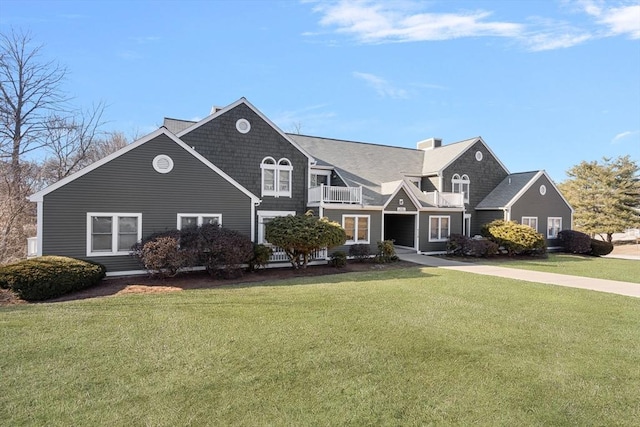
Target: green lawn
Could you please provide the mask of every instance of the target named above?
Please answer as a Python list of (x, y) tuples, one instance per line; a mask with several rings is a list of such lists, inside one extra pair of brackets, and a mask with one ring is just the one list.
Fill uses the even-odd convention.
[(492, 261), (480, 261), (492, 265), (499, 265), (505, 267), (540, 271), (588, 277), (640, 283), (640, 261), (636, 260), (632, 260), (563, 254), (549, 253), (547, 259), (541, 259), (533, 258), (529, 259)]
[(62, 303), (0, 307), (0, 425), (94, 426), (279, 425), (637, 425), (640, 412), (640, 299), (437, 269), (419, 268), (346, 274), (294, 280), (266, 285), (238, 286), (163, 294), (129, 295)]

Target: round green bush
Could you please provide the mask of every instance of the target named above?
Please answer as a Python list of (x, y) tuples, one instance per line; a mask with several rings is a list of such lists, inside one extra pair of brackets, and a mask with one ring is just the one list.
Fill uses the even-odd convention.
[(330, 257), (329, 265), (330, 265), (337, 268), (341, 268), (346, 266), (347, 264), (347, 254), (343, 251), (335, 251)]
[(23, 300), (32, 301), (45, 300), (57, 297), (73, 291), (84, 289), (99, 283), (106, 276), (106, 269), (102, 264), (61, 256), (43, 256), (0, 267), (0, 287), (13, 290)]
[(499, 246), (503, 247), (509, 255), (520, 255), (524, 254), (541, 255), (546, 253), (546, 243), (543, 236), (532, 228), (526, 225), (519, 224), (511, 221), (496, 220), (482, 226), (481, 235), (493, 241)]

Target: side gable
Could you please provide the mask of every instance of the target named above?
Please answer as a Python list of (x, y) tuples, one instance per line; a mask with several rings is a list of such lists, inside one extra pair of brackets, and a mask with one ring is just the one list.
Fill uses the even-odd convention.
[(249, 197), (255, 202), (259, 202), (260, 199), (241, 185), (227, 174), (183, 142), (163, 127), (149, 134), (98, 161), (67, 177), (49, 186), (44, 189), (29, 196), (29, 200), (33, 202), (41, 202), (45, 196), (95, 170), (106, 164), (147, 143), (151, 143), (159, 137), (164, 136), (179, 146), (201, 162), (207, 167), (219, 175), (225, 180)]
[[(555, 184), (544, 170), (540, 170), (505, 206), (506, 208), (510, 208), (522, 198), (533, 187), (537, 184), (545, 186), (544, 194), (540, 195), (545, 196), (548, 194), (557, 194), (557, 196), (573, 213), (573, 208), (562, 194)], [(539, 188), (537, 191), (542, 192)]]
[[(475, 151), (479, 151), (483, 153), (483, 158), (488, 153), (500, 166), (504, 170), (507, 175), (509, 172), (507, 168), (500, 160), (480, 136), (473, 140), (473, 144), (468, 146), (461, 151), (457, 153), (447, 162), (439, 169), (440, 173), (446, 169), (467, 152), (473, 151), (475, 157)], [(449, 147), (456, 143), (441, 147), (442, 148)], [(469, 140), (460, 142), (463, 143), (469, 141)]]

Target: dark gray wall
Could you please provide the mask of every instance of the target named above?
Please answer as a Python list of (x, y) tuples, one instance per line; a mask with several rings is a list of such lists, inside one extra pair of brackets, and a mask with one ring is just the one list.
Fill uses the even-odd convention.
[[(492, 211), (484, 210), (477, 210), (472, 215), (472, 227), (471, 225), (472, 232), (471, 236), (473, 237), (476, 234), (480, 234), (480, 230), (483, 225), (492, 222), (493, 220), (500, 219), (505, 220), (504, 211), (500, 210), (490, 210)], [(474, 232), (475, 229), (478, 232)]]
[(420, 212), (419, 217), (419, 231), (420, 235), (419, 246), (420, 246), (419, 250), (423, 252), (440, 251), (446, 251), (446, 242), (429, 242), (429, 216), (450, 216), (450, 234), (462, 234), (462, 228), (463, 212), (439, 212), (435, 211), (433, 212)]
[[(401, 188), (398, 192), (394, 198), (390, 201), (385, 210), (390, 211), (396, 211), (400, 208), (404, 208), (408, 211), (414, 211), (412, 212), (418, 211), (412, 200), (404, 189), (405, 188)], [(403, 201), (403, 205), (400, 205), (399, 201), (401, 198)]]
[[(549, 180), (543, 175), (523, 194), (511, 208), (511, 219), (520, 223), (523, 216), (538, 217), (538, 232), (542, 233), (546, 240), (547, 232), (547, 217), (562, 217), (562, 229), (571, 229), (571, 209), (565, 202)], [(554, 246), (558, 244), (557, 239), (548, 239), (548, 246)], [(545, 196), (540, 194), (540, 186), (545, 184), (546, 190)]]
[[(305, 212), (306, 208), (308, 180), (308, 158), (245, 104), (240, 104), (229, 111), (191, 131), (180, 138), (222, 170), (262, 200), (259, 210), (295, 211), (299, 214)], [(282, 158), (288, 158), (293, 165), (292, 184), (292, 197), (261, 196), (261, 161), (268, 156), (272, 157), (277, 161)], [(241, 118), (248, 120), (252, 129), (245, 135), (236, 130), (236, 121)]]
[[(87, 212), (116, 213), (142, 213), (143, 237), (152, 233), (176, 228), (177, 213), (222, 213), (223, 227), (237, 230), (250, 237), (251, 211), (251, 199), (221, 177), (166, 136), (162, 135), (128, 152), (45, 196), (43, 204), (43, 254), (62, 255), (86, 259)], [(129, 256), (107, 256), (91, 258), (106, 265), (109, 272), (140, 269), (139, 265)], [(159, 154), (169, 155), (174, 160), (174, 168), (169, 174), (160, 174), (152, 168), (152, 159)]]
[[(470, 192), (469, 203), (467, 206), (467, 211), (472, 213), (472, 222), (471, 231), (472, 235), (480, 233), (480, 223), (473, 218), (477, 215), (474, 211), (476, 207), (508, 174), (497, 160), (485, 146), (484, 144), (478, 141), (468, 149), (457, 159), (443, 171), (443, 192), (452, 192), (452, 186), (451, 179), (454, 174), (468, 175), (470, 179)], [(484, 158), (480, 161), (476, 161), (475, 154), (478, 151), (482, 152)]]

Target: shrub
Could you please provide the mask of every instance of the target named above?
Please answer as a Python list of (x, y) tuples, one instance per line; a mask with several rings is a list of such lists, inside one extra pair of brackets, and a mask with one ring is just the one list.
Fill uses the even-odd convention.
[(591, 238), (586, 234), (578, 231), (570, 230), (563, 230), (558, 233), (558, 238), (560, 239), (564, 252), (576, 254), (587, 254), (591, 252)]
[(238, 231), (222, 228), (215, 224), (204, 224), (200, 229), (198, 249), (201, 259), (201, 263), (211, 275), (216, 275), (220, 273), (227, 278), (235, 277), (241, 274), (243, 264), (249, 264), (254, 255), (253, 244), (249, 238)]
[(387, 263), (394, 262), (398, 261), (395, 251), (394, 240), (386, 240), (377, 242), (378, 252), (375, 258), (375, 262), (380, 263)]
[(498, 250), (498, 245), (493, 241), (486, 239), (475, 239), (459, 234), (452, 234), (447, 243), (447, 253), (451, 255), (458, 256), (488, 257), (497, 254)]
[(496, 220), (482, 226), (481, 235), (495, 242), (499, 247), (503, 247), (510, 256), (524, 254), (541, 255), (546, 253), (546, 243), (543, 236), (528, 226), (509, 221)]
[(363, 262), (369, 259), (370, 255), (370, 246), (367, 244), (355, 244), (350, 246), (349, 251), (349, 256), (353, 257), (357, 262)]
[(185, 251), (180, 249), (179, 240), (174, 237), (164, 236), (159, 236), (143, 243), (139, 253), (139, 256), (145, 269), (149, 271), (152, 276), (167, 277), (172, 277), (176, 275), (180, 269), (184, 267), (186, 263)]
[(273, 254), (273, 250), (270, 247), (263, 244), (255, 244), (253, 248), (253, 256), (249, 264), (249, 268), (251, 271), (255, 270), (259, 268), (265, 268), (268, 264), (272, 254)]
[(591, 250), (590, 254), (594, 256), (600, 256), (607, 255), (613, 251), (613, 244), (609, 242), (604, 241), (595, 239), (591, 239), (590, 246), (591, 244)]
[(105, 277), (106, 269), (103, 265), (93, 262), (58, 256), (43, 256), (0, 267), (0, 287), (10, 289), (23, 299), (30, 301), (44, 300), (57, 297), (73, 291), (84, 289), (97, 284)]
[(329, 265), (330, 265), (337, 268), (341, 268), (346, 266), (347, 262), (347, 255), (345, 252), (341, 251), (335, 251), (330, 257)]

